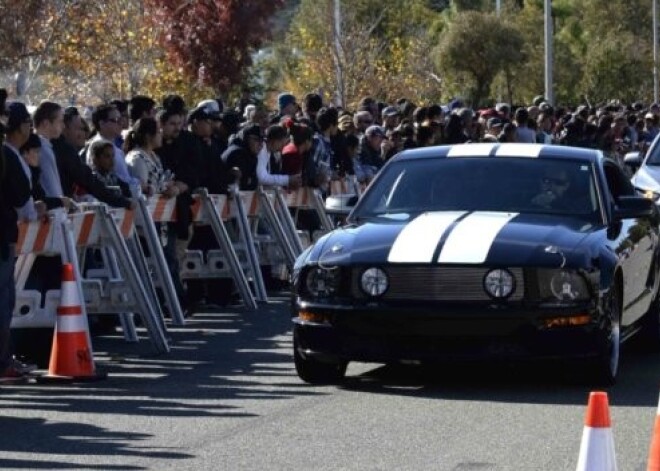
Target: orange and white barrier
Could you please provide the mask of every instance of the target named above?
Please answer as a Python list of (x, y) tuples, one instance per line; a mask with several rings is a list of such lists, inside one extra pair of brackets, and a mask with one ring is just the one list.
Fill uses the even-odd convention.
[(16, 256), (34, 253), (43, 253), (55, 250), (53, 244), (53, 229), (54, 225), (52, 219), (47, 219), (31, 222), (18, 222), (18, 237), (16, 245)]
[[(181, 279), (199, 279), (232, 278), (236, 284), (247, 307), (251, 309), (257, 309), (255, 297), (251, 291), (249, 279), (254, 279), (256, 285), (262, 276), (258, 265), (251, 263), (251, 258), (245, 253), (253, 242), (245, 243), (244, 238), (250, 236), (249, 231), (242, 230), (239, 223), (239, 240), (235, 242), (231, 240), (224, 222), (230, 219), (238, 218), (241, 212), (237, 210), (237, 200), (241, 202), (241, 211), (244, 212), (241, 199), (234, 198), (230, 200), (226, 195), (212, 195), (203, 189), (193, 196), (192, 213), (192, 222), (199, 226), (210, 226), (221, 250), (209, 250), (206, 254), (199, 250), (187, 250), (181, 265)], [(159, 196), (150, 198), (147, 204), (147, 210), (153, 222), (160, 223), (176, 222), (178, 218), (175, 199)], [(260, 300), (265, 300), (265, 292), (254, 289)]]
[(609, 407), (607, 392), (590, 392), (584, 427), (576, 471), (616, 471), (617, 469)]
[[(87, 312), (100, 314), (113, 313), (120, 314), (127, 338), (137, 337), (130, 313), (140, 314), (158, 353), (169, 350), (155, 291), (151, 285), (148, 270), (145, 266), (139, 275), (137, 267), (142, 265), (143, 259), (138, 252), (130, 253), (127, 244), (135, 241), (135, 215), (133, 211), (122, 209), (108, 209), (104, 204), (92, 204), (89, 210), (68, 215), (62, 209), (51, 212), (48, 220), (19, 225), (19, 256), (16, 267), (15, 276), (17, 291), (16, 306), (12, 320), (12, 328), (30, 328), (53, 327), (56, 323), (56, 312), (61, 294), (59, 290), (49, 290), (44, 293), (35, 289), (26, 289), (26, 284), (37, 256), (44, 255), (60, 255), (63, 263), (69, 263), (75, 270), (79, 297), (86, 300)], [(112, 273), (105, 273), (99, 278), (89, 276), (83, 279), (83, 265), (80, 258), (89, 248), (97, 248), (107, 252), (118, 259), (115, 263), (117, 269)]]

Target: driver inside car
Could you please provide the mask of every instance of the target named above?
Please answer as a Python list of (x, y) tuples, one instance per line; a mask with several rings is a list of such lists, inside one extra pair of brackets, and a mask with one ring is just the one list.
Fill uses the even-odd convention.
[(568, 190), (571, 185), (571, 181), (567, 172), (561, 169), (552, 169), (552, 171), (545, 172), (540, 183), (540, 192), (532, 199), (532, 203), (537, 206), (548, 209), (566, 209), (571, 206), (568, 196)]

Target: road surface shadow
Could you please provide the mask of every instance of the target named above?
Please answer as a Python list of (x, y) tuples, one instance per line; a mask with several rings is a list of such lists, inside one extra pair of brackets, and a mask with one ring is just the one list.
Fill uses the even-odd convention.
[[(16, 431), (1, 441), (0, 450), (7, 452), (29, 451), (33, 453), (79, 455), (107, 455), (188, 458), (192, 455), (162, 450), (145, 450), (135, 447), (136, 440), (147, 439), (131, 432), (113, 432), (96, 427), (77, 423), (77, 414), (87, 414), (86, 422), (93, 421), (94, 414), (124, 416), (129, 424), (132, 416), (182, 418), (190, 417), (249, 418), (258, 416), (245, 405), (245, 399), (268, 401), (292, 400), (298, 397), (323, 395), (328, 393), (305, 387), (296, 377), (292, 362), (290, 333), (291, 323), (285, 299), (261, 307), (256, 313), (233, 308), (221, 313), (201, 313), (195, 316), (183, 327), (171, 328), (172, 351), (165, 355), (154, 355), (148, 341), (143, 338), (138, 344), (126, 344), (119, 333), (94, 339), (94, 348), (98, 366), (108, 372), (108, 379), (102, 382), (63, 386), (34, 384), (0, 387), (0, 410), (2, 429)], [(6, 457), (0, 466), (30, 468), (32, 462)], [(44, 462), (43, 468), (66, 468), (66, 463)], [(69, 436), (81, 437), (83, 444), (78, 440), (69, 440)], [(57, 421), (52, 421), (53, 412), (59, 413)], [(22, 418), (27, 414), (36, 418)], [(113, 469), (102, 465), (99, 469)]]
[[(118, 456), (153, 459), (180, 459), (193, 457), (188, 454), (166, 449), (141, 447), (139, 443), (150, 438), (150, 435), (131, 432), (114, 432), (96, 426), (71, 422), (49, 422), (40, 418), (2, 417), (1, 422), (4, 431), (11, 431), (11, 440), (6, 436), (0, 443), (0, 450), (5, 452), (42, 453), (52, 457), (60, 456), (83, 455), (102, 460), (104, 456)], [(3, 458), (0, 462), (0, 468), (53, 469), (147, 469), (128, 465), (114, 466), (103, 463), (80, 465), (66, 462), (26, 460)]]
[(617, 384), (608, 386), (590, 380), (576, 362), (564, 361), (525, 362), (521, 361), (501, 362), (487, 361), (456, 362), (424, 366), (392, 364), (378, 367), (362, 375), (347, 377), (341, 388), (381, 394), (392, 394), (443, 399), (525, 403), (578, 405), (585, 404), (590, 391), (603, 390), (608, 392), (611, 403), (625, 406), (656, 407), (660, 390), (660, 354), (644, 352), (635, 343), (624, 346)]

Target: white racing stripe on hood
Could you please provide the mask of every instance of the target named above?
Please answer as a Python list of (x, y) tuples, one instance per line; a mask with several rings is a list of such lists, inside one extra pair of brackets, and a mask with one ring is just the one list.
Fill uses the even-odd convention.
[(489, 157), (496, 144), (492, 143), (478, 143), (476, 144), (461, 144), (452, 146), (447, 154), (447, 158), (456, 157)]
[(470, 215), (460, 222), (449, 235), (441, 251), (438, 262), (443, 263), (455, 263), (480, 264), (485, 262), (491, 247), (498, 234), (505, 225), (519, 214), (517, 213), (485, 212), (477, 212)]
[(433, 256), (438, 244), (446, 230), (459, 218), (465, 214), (465, 212), (432, 212), (422, 214), (404, 227), (395, 240), (390, 250), (388, 257), (388, 262), (393, 263), (431, 263), (433, 260)]
[(543, 145), (536, 144), (516, 143), (504, 143), (499, 146), (496, 152), (496, 157), (520, 157), (537, 158), (543, 149)]

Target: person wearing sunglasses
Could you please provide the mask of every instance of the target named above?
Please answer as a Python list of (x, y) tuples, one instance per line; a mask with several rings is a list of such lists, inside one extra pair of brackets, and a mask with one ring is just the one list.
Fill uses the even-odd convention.
[(566, 171), (561, 169), (550, 169), (542, 175), (540, 186), (541, 186), (540, 192), (532, 199), (532, 203), (536, 206), (546, 209), (560, 209), (569, 203), (566, 199), (567, 194), (571, 181)]
[[(81, 152), (85, 152), (87, 164), (91, 166), (93, 162), (93, 157), (89, 151), (91, 144), (99, 140), (106, 140), (114, 143), (117, 138), (121, 135), (121, 114), (113, 105), (101, 105), (93, 112), (92, 121), (97, 134), (89, 141), (87, 146)], [(115, 145), (115, 172), (120, 180), (132, 187), (136, 187), (141, 185), (140, 180), (130, 175), (125, 159), (125, 155), (124, 151)]]

